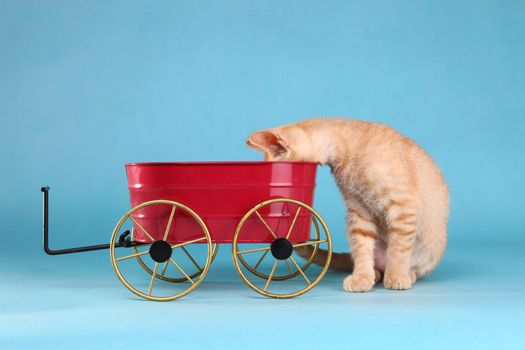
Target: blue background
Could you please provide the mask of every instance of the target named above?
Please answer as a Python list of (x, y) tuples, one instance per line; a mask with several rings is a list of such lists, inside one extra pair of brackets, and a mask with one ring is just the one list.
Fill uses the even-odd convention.
[[(394, 346), (524, 348), (523, 317), (525, 313), (522, 250), (525, 245), (523, 213), (525, 162), (525, 2), (515, 1), (163, 1), (0, 1), (0, 217), (2, 244), (0, 251), (0, 343), (3, 349), (44, 347), (63, 348), (117, 344), (144, 346), (150, 341), (164, 341), (151, 332), (164, 330), (174, 347), (199, 346), (268, 348), (272, 331), (290, 330), (283, 342), (310, 349), (322, 346)], [(439, 163), (451, 188), (450, 248), (437, 271), (407, 292), (391, 292), (378, 287), (370, 294), (345, 294), (340, 287), (344, 275), (331, 273), (308, 295), (287, 301), (260, 299), (236, 277), (226, 245), (202, 286), (184, 299), (166, 304), (138, 302), (114, 277), (105, 251), (65, 257), (46, 257), (41, 250), (41, 185), (51, 185), (52, 243), (54, 247), (107, 242), (117, 219), (129, 208), (123, 163), (141, 161), (218, 160), (256, 160), (261, 156), (245, 147), (244, 142), (250, 132), (315, 116), (344, 116), (387, 123), (421, 144)], [(327, 169), (320, 169), (315, 206), (331, 226), (336, 251), (346, 250), (343, 204)]]

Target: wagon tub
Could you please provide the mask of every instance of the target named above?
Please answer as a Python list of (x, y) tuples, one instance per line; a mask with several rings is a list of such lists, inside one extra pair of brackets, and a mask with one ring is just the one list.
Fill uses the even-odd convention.
[[(234, 266), (242, 280), (251, 288), (262, 295), (277, 298), (290, 298), (307, 292), (321, 280), (329, 266), (332, 247), (329, 230), (320, 215), (312, 208), (317, 164), (308, 162), (185, 162), (153, 163), (127, 163), (126, 169), (132, 210), (125, 213), (114, 228), (109, 244), (54, 250), (49, 248), (48, 235), (49, 187), (41, 187), (44, 194), (44, 251), (51, 255), (56, 255), (103, 249), (109, 249), (112, 266), (117, 276), (124, 286), (137, 295), (149, 300), (162, 301), (177, 299), (191, 292), (201, 283), (217, 253), (219, 244), (231, 243)], [(321, 249), (326, 250), (328, 259), (321, 268), (311, 265)], [(310, 245), (306, 258), (300, 258), (295, 249)]]

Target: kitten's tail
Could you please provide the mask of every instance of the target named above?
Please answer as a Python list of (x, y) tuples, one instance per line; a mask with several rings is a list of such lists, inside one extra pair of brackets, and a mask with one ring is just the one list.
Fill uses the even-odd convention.
[[(352, 272), (354, 266), (352, 258), (349, 253), (332, 253), (332, 256), (329, 268), (333, 270), (348, 272)], [(313, 259), (313, 263), (324, 267), (328, 257), (328, 252), (319, 248)], [(294, 250), (300, 256), (306, 260), (310, 258), (314, 249), (311, 245), (295, 247)]]

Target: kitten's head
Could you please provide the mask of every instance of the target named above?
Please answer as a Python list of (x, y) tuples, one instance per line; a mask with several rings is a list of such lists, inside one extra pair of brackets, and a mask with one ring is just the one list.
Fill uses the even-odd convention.
[(264, 157), (266, 161), (304, 161), (319, 162), (316, 150), (308, 134), (302, 128), (292, 125), (259, 131), (252, 134), (246, 142), (248, 146), (264, 153)]

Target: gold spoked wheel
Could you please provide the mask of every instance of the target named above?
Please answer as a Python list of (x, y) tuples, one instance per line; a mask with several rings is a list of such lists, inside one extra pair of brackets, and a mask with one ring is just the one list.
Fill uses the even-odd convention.
[[(193, 264), (197, 271), (188, 275), (192, 279), (198, 276), (202, 273), (203, 269), (198, 263), (192, 256), (190, 251), (183, 246), (180, 247), (183, 252)], [(175, 283), (179, 283), (188, 281), (186, 277), (172, 277), (157, 273), (155, 277), (164, 281)], [(144, 261), (139, 254), (136, 257), (138, 262), (147, 273), (151, 275), (153, 274), (153, 271)], [(214, 260), (218, 251), (218, 244), (213, 244), (211, 260), (210, 265)], [(132, 247), (134, 253), (139, 253), (139, 249), (136, 247)], [(134, 240), (134, 230), (132, 229), (131, 235), (131, 239)]]
[[(332, 250), (331, 237), (327, 225), (319, 214), (311, 207), (297, 200), (281, 198), (269, 200), (259, 204), (246, 213), (239, 223), (235, 232), (232, 244), (232, 255), (235, 267), (241, 278), (252, 289), (265, 296), (276, 298), (291, 298), (305, 293), (312, 289), (324, 276), (330, 263)], [(255, 216), (273, 237), (272, 243), (265, 243), (263, 247), (251, 249), (239, 249), (238, 241), (242, 241), (241, 236), (243, 227), (248, 219)], [(278, 204), (296, 207), (294, 217), (288, 216), (287, 220), (292, 219), (291, 223), (284, 232), (279, 232), (271, 227), (264, 219), (259, 212), (261, 208), (273, 204)], [(308, 211), (311, 215), (315, 237), (309, 241), (295, 243), (288, 241), (301, 211)], [(311, 254), (304, 265), (300, 266), (294, 254), (294, 249), (305, 246), (312, 246)], [(327, 250), (327, 259), (322, 267), (309, 268), (320, 248)], [(262, 284), (260, 279), (255, 280), (249, 278), (250, 273), (265, 280)], [(263, 264), (270, 260), (272, 264)], [(266, 266), (268, 272), (263, 272)], [(283, 282), (289, 278), (290, 282)], [(289, 287), (284, 286), (289, 283)]]
[[(118, 278), (127, 289), (139, 296), (146, 299), (156, 301), (169, 301), (185, 296), (196, 288), (207, 274), (212, 260), (212, 243), (210, 234), (208, 229), (202, 220), (195, 212), (185, 205), (173, 201), (163, 200), (153, 200), (141, 204), (131, 209), (119, 220), (112, 234), (110, 245), (110, 257), (113, 268)], [(168, 242), (168, 234), (171, 232), (176, 210), (185, 213), (186, 218), (193, 220), (202, 232), (196, 232), (195, 237), (184, 242), (172, 244)], [(133, 248), (134, 254), (117, 255), (117, 253), (128, 252), (127, 248), (117, 248), (119, 232), (125, 225), (130, 225), (141, 232), (150, 241)], [(198, 242), (206, 250), (205, 254), (199, 254), (202, 260), (206, 259), (204, 263), (198, 264), (195, 254), (188, 260), (202, 267), (196, 276), (190, 276), (186, 272), (180, 251), (184, 252), (188, 246)], [(137, 219), (141, 217), (142, 209), (152, 211), (156, 213), (161, 212), (169, 213), (169, 217), (159, 233), (148, 232)], [(169, 266), (173, 270), (177, 271), (187, 283), (168, 284), (169, 288), (154, 281), (165, 275)], [(137, 274), (136, 264), (132, 263), (137, 261), (136, 257), (141, 257), (141, 265), (148, 266), (143, 260), (150, 259), (153, 266), (150, 276), (144, 279), (144, 273)], [(162, 235), (162, 240), (154, 238)]]

